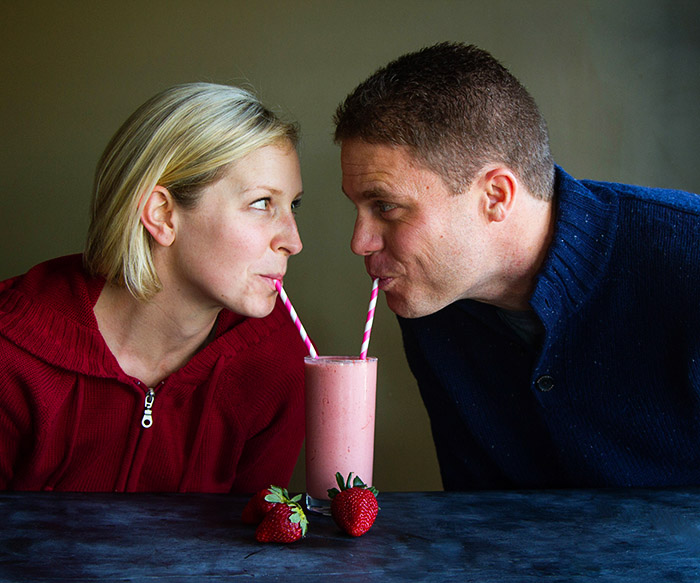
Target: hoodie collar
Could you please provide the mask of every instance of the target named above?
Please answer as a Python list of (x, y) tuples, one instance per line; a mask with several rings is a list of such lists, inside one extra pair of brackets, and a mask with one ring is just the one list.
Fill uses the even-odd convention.
[[(80, 254), (56, 259), (40, 264), (21, 277), (16, 278), (0, 291), (0, 333), (17, 346), (50, 365), (81, 374), (130, 382), (134, 380), (124, 373), (106, 344), (99, 330), (93, 309), (104, 285), (104, 279), (90, 277), (83, 269)], [(184, 383), (195, 383), (207, 376), (221, 355), (228, 357), (244, 351), (258, 343), (288, 321), (288, 317), (279, 301), (271, 315), (261, 319), (246, 318), (223, 309), (219, 316), (215, 339), (169, 378), (175, 378)]]

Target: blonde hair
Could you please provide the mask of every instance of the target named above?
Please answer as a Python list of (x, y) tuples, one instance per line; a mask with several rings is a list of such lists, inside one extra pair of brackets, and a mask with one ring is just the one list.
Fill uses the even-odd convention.
[(235, 87), (206, 83), (190, 83), (169, 88), (151, 98), (132, 114), (112, 138), (98, 163), (94, 183), (90, 224), (84, 256), (85, 266), (92, 275), (102, 276), (110, 283), (126, 286), (135, 297), (146, 300), (152, 297), (162, 286), (155, 269), (151, 251), (152, 237), (140, 221), (141, 209), (156, 185), (167, 187), (177, 204), (189, 209), (196, 206), (202, 188), (216, 181), (227, 165), (261, 147), (284, 142), (296, 147), (298, 136), (296, 125), (282, 121), (249, 92)]

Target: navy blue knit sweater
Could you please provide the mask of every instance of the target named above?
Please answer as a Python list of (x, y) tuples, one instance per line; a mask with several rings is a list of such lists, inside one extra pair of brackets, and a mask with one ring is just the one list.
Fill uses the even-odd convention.
[(499, 316), (495, 307), (469, 300), (461, 300), (428, 317), (400, 320), (407, 360), (418, 382), (429, 416), (445, 489), (700, 485), (700, 196), (683, 192), (588, 181), (577, 181), (557, 167), (556, 190), (557, 218), (554, 238), (530, 303), (545, 328), (541, 341), (532, 346)]

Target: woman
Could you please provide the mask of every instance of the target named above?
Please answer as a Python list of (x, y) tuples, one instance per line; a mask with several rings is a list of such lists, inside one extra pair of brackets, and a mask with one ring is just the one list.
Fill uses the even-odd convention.
[(271, 484), (287, 485), (303, 441), (303, 343), (276, 295), (275, 280), (284, 277), (288, 258), (302, 250), (294, 215), (302, 194), (295, 127), (279, 120), (246, 91), (208, 83), (174, 86), (149, 100), (130, 117), (112, 139), (98, 165), (85, 255), (64, 257), (40, 264), (24, 275), (0, 283), (0, 488), (31, 490), (252, 492)]

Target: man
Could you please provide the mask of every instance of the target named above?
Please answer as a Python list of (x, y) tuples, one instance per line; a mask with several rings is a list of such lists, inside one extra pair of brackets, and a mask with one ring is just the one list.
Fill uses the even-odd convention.
[(390, 308), (399, 316), (406, 354), (429, 414), (445, 489), (700, 485), (700, 196), (688, 193), (574, 179), (552, 162), (545, 123), (534, 101), (520, 83), (489, 54), (472, 46), (444, 43), (399, 58), (358, 86), (336, 111), (336, 140), (341, 146), (343, 190), (358, 209), (351, 249), (363, 257), (370, 276), (378, 277)]

